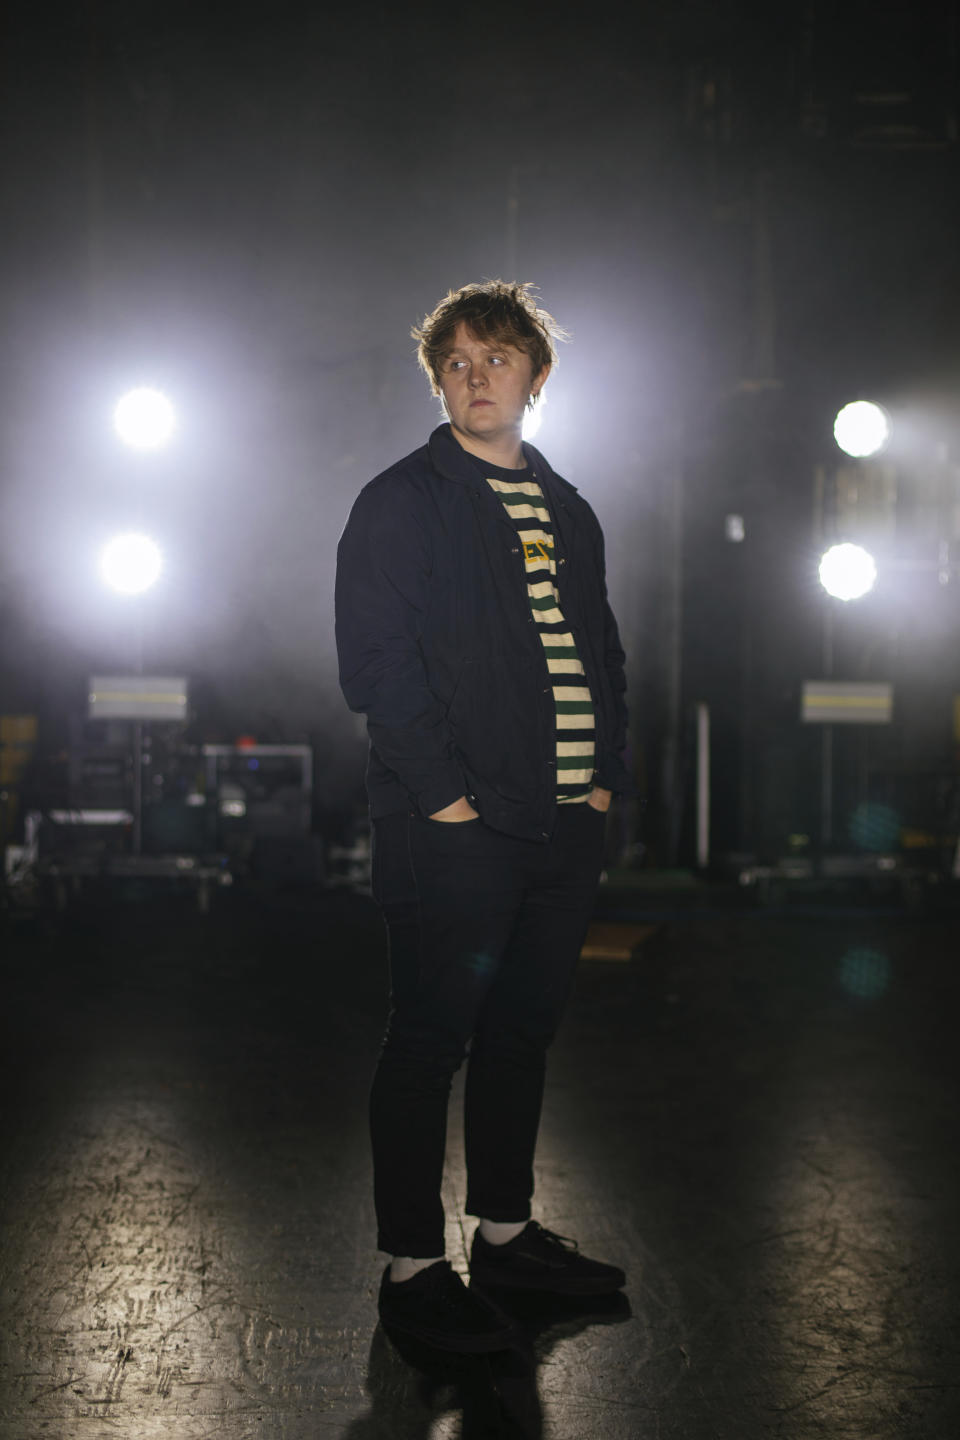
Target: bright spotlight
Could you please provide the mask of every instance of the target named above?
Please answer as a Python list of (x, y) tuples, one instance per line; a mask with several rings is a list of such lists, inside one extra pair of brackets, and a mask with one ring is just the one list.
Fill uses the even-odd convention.
[(525, 411), (522, 426), (522, 439), (531, 442), (541, 427), (543, 406), (546, 402), (546, 396), (541, 394), (535, 406)]
[(165, 445), (172, 436), (176, 422), (173, 406), (167, 397), (159, 391), (149, 388), (138, 388), (127, 393), (118, 401), (114, 411), (114, 426), (121, 439), (135, 449), (147, 450), (158, 449)]
[(857, 599), (868, 593), (874, 586), (877, 576), (876, 564), (872, 556), (860, 546), (848, 542), (830, 547), (822, 557), (819, 568), (819, 579), (825, 590), (834, 598), (846, 601)]
[(840, 448), (851, 457), (864, 458), (877, 453), (886, 446), (890, 433), (889, 417), (880, 406), (868, 401), (858, 401), (845, 405), (837, 414), (834, 425), (834, 436)]
[(134, 532), (113, 537), (104, 547), (100, 557), (100, 570), (103, 579), (110, 587), (121, 593), (130, 595), (142, 593), (155, 583), (162, 569), (162, 555), (156, 544), (146, 536)]

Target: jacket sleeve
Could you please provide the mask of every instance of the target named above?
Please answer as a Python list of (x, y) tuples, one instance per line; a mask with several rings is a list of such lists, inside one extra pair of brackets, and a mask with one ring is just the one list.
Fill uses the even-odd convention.
[(468, 787), (456, 758), (445, 710), (429, 688), (419, 639), (430, 599), (432, 560), (430, 540), (417, 513), (417, 495), (399, 475), (373, 481), (357, 498), (338, 546), (335, 605), (340, 684), (350, 709), (365, 714), (370, 739), (381, 760), (392, 769), (423, 816), (431, 815), (467, 793)]
[(613, 728), (609, 749), (597, 755), (597, 780), (600, 785), (617, 793), (635, 793), (635, 784), (622, 759), (627, 740), (628, 711), (625, 698), (627, 686), (625, 671), (625, 654), (623, 650), (616, 621), (606, 594), (605, 551), (602, 529), (594, 516), (599, 571), (603, 588), (603, 648), (602, 661), (611, 692), (613, 704)]

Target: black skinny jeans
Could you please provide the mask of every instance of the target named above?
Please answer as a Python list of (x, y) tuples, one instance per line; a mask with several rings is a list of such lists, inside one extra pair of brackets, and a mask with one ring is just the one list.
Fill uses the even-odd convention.
[(450, 1086), (469, 1046), (464, 1118), (468, 1187), (466, 1212), (499, 1222), (529, 1219), (535, 1145), (543, 1095), (546, 1051), (559, 1024), (594, 904), (602, 857), (605, 816), (583, 803), (558, 807), (552, 838), (544, 844), (517, 839), (489, 829), (481, 820), (447, 823), (399, 813), (374, 822), (373, 891), (388, 926), (392, 991), (390, 1019), (372, 1089), (370, 1111), (379, 1248), (393, 1255), (428, 1257), (444, 1254), (444, 1215), (440, 1198)]

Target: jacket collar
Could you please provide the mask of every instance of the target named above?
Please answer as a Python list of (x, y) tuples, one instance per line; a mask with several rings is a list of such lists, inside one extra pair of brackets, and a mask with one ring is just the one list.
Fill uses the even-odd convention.
[[(486, 490), (478, 464), (482, 467), (482, 461), (466, 452), (454, 437), (449, 424), (443, 424), (433, 431), (429, 438), (428, 447), (430, 458), (434, 466), (445, 478), (469, 485), (478, 490)], [(562, 492), (565, 489), (576, 493), (576, 487), (554, 473), (543, 455), (529, 443), (523, 442), (524, 455), (540, 481)]]

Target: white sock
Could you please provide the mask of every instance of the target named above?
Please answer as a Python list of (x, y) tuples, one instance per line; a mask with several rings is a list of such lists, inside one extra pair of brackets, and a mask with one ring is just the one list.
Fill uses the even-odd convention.
[(499, 1245), (506, 1244), (520, 1234), (526, 1227), (528, 1221), (516, 1222), (495, 1222), (481, 1218), (479, 1226), (479, 1230), (483, 1240), (492, 1245)]
[(396, 1283), (401, 1283), (411, 1279), (419, 1272), (446, 1258), (442, 1255), (434, 1258), (392, 1257), (390, 1267), (390, 1281)]

